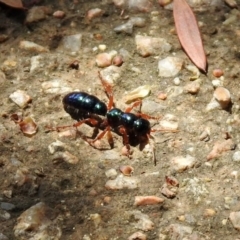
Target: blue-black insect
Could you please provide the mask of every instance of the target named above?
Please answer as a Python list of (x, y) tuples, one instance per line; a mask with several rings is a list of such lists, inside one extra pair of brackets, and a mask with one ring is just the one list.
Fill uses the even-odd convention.
[[(94, 139), (84, 138), (90, 145), (94, 147), (94, 143), (104, 137), (105, 134), (107, 133), (109, 145), (113, 148), (113, 140), (111, 132), (115, 132), (123, 137), (123, 143), (126, 147), (128, 151), (128, 156), (130, 156), (130, 145), (134, 143), (136, 144), (143, 143), (147, 144), (151, 137), (151, 132), (159, 130), (152, 130), (148, 119), (160, 119), (156, 117), (151, 117), (147, 115), (140, 112), (137, 114), (131, 113), (132, 109), (138, 106), (141, 106), (141, 101), (137, 101), (130, 107), (123, 111), (121, 109), (114, 107), (112, 87), (103, 79), (99, 72), (99, 76), (105, 91), (109, 99), (108, 105), (107, 105), (96, 97), (85, 92), (72, 92), (67, 94), (63, 99), (63, 105), (66, 112), (69, 113), (72, 118), (78, 121), (78, 122), (72, 125), (72, 126), (77, 127), (84, 123), (101, 130), (101, 131)], [(156, 161), (155, 155), (154, 146), (152, 146), (153, 155), (155, 165)], [(70, 126), (63, 126), (61, 127), (57, 127), (57, 129), (65, 128)]]

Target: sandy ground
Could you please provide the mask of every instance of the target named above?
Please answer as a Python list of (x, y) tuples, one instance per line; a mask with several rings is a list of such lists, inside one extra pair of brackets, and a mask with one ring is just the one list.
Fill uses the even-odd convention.
[[(47, 225), (44, 239), (127, 239), (134, 233), (139, 231), (149, 239), (238, 239), (239, 233), (229, 217), (239, 212), (239, 154), (239, 21), (239, 11), (223, 4), (218, 7), (205, 7), (204, 11), (195, 11), (198, 20), (201, 24), (201, 31), (208, 60), (208, 73), (199, 75), (193, 82), (189, 79), (195, 74), (183, 67), (175, 77), (160, 77), (158, 73), (158, 61), (169, 56), (175, 56), (181, 58), (186, 66), (193, 65), (181, 48), (174, 30), (172, 11), (164, 9), (154, 2), (150, 12), (131, 12), (127, 10), (120, 16), (121, 10), (110, 1), (59, 1), (46, 1), (39, 3), (45, 7), (45, 19), (25, 24), (27, 13), (0, 5), (0, 35), (7, 40), (0, 43), (1, 94), (0, 151), (0, 227), (1, 239), (40, 239), (35, 236), (42, 223)], [(77, 135), (73, 127), (50, 132), (48, 128), (76, 123), (64, 110), (61, 99), (68, 93), (74, 90), (84, 91), (96, 96), (107, 104), (108, 100), (97, 72), (104, 69), (96, 66), (96, 57), (100, 52), (127, 51), (123, 64), (119, 68), (119, 77), (113, 84), (114, 99), (115, 105), (124, 111), (128, 106), (124, 101), (126, 94), (140, 86), (150, 85), (151, 94), (143, 100), (142, 111), (149, 115), (166, 119), (167, 123), (177, 123), (177, 132), (162, 133), (158, 131), (153, 133), (157, 164), (153, 163), (152, 152), (147, 144), (143, 150), (136, 146), (131, 146), (133, 154), (131, 159), (122, 155), (122, 136), (113, 132), (114, 148), (110, 150), (105, 136), (100, 142), (101, 150), (95, 149), (85, 142), (81, 136), (86, 135), (91, 138), (93, 128), (84, 124), (80, 126)], [(148, 57), (142, 57), (136, 51), (135, 35), (144, 35), (165, 39), (172, 47), (170, 51), (160, 53), (156, 52)], [(24, 135), (19, 126), (10, 119), (12, 114), (33, 117), (38, 127), (37, 133), (30, 137)], [(222, 86), (230, 92), (231, 102), (227, 108), (217, 107), (209, 111), (208, 106), (213, 98), (216, 86)], [(20, 215), (40, 202), (44, 202), (44, 206), (35, 217), (37, 222), (29, 227), (18, 225)], [(129, 17), (143, 17), (146, 22), (142, 28), (134, 27), (132, 34), (117, 33), (112, 29), (127, 22)], [(74, 53), (64, 47), (63, 40), (65, 36), (82, 33), (82, 47)], [(162, 204), (135, 206), (134, 201), (136, 196), (156, 196), (164, 200)], [(24, 91), (32, 100), (21, 108), (8, 97), (18, 90)], [(44, 51), (21, 48), (19, 44), (24, 40), (31, 41), (44, 47)], [(94, 8), (104, 9), (104, 14), (89, 21), (85, 17), (88, 10)], [(118, 167), (128, 165), (135, 169), (131, 176), (122, 176)], [(121, 189), (108, 189), (119, 186), (105, 187), (108, 180), (120, 178)], [(62, 10), (66, 14), (65, 18), (59, 19), (51, 15), (57, 10)], [(224, 72), (223, 78), (215, 78), (212, 73), (217, 67)], [(151, 119), (152, 129), (162, 129), (161, 121)], [(179, 186), (174, 186), (168, 182), (166, 186), (166, 176), (178, 180)], [(162, 186), (173, 191), (173, 196), (167, 195)], [(106, 51), (99, 50), (99, 45), (106, 45)], [(76, 69), (72, 64), (74, 61), (80, 67)], [(129, 239), (146, 239), (142, 236), (138, 238), (134, 237)], [(232, 16), (230, 23), (223, 23)], [(161, 100), (162, 96), (166, 96), (166, 100)]]

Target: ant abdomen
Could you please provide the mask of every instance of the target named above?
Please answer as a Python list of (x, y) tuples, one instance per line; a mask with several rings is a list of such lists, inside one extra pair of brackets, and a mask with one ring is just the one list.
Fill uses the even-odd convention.
[(78, 114), (80, 120), (82, 114), (83, 115), (87, 115), (94, 114), (98, 115), (105, 116), (107, 112), (107, 107), (105, 103), (101, 101), (96, 97), (87, 93), (83, 92), (71, 92), (64, 97), (63, 100), (64, 109), (71, 115)]

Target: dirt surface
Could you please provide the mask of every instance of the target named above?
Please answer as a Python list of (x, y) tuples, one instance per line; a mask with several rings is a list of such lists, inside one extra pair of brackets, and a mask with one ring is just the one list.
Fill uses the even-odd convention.
[[(172, 11), (166, 10), (154, 3), (152, 10), (160, 12), (153, 21), (151, 12), (135, 13), (124, 11), (123, 16), (139, 16), (146, 19), (146, 26), (134, 29), (132, 34), (114, 33), (113, 28), (125, 22), (120, 15), (121, 11), (110, 1), (80, 1), (74, 5), (69, 1), (50, 1), (40, 3), (54, 11), (63, 10), (67, 16), (62, 19), (53, 18), (51, 12), (44, 20), (28, 24), (24, 24), (27, 13), (0, 5), (0, 32), (9, 38), (0, 44), (0, 66), (7, 79), (1, 80), (0, 167), (0, 201), (15, 204), (12, 210), (0, 209), (0, 232), (10, 239), (28, 239), (15, 237), (13, 229), (17, 224), (17, 218), (25, 211), (39, 202), (44, 202), (51, 210), (49, 218), (62, 230), (61, 239), (127, 239), (130, 235), (139, 230), (145, 232), (147, 239), (204, 239), (238, 239), (239, 233), (229, 219), (229, 213), (239, 211), (239, 162), (231, 160), (239, 147), (239, 25), (238, 19), (227, 26), (223, 23), (232, 10), (224, 4), (220, 8), (210, 7), (205, 11), (196, 12), (197, 20), (202, 22), (201, 31), (208, 60), (208, 73), (200, 75), (201, 82), (199, 91), (195, 94), (187, 92), (184, 87), (192, 82), (188, 79), (193, 75), (184, 67), (178, 75), (181, 84), (174, 84), (173, 78), (159, 78), (157, 70), (158, 60), (174, 54), (184, 60), (186, 65), (192, 64), (183, 51), (173, 30), (174, 26)], [(172, 133), (154, 132), (157, 166), (153, 163), (152, 152), (147, 149), (140, 151), (138, 146), (131, 146), (133, 154), (131, 159), (121, 155), (122, 147), (122, 137), (114, 133), (114, 148), (110, 151), (105, 136), (101, 141), (107, 149), (103, 150), (94, 149), (81, 138), (80, 134), (74, 135), (74, 128), (64, 129), (59, 132), (49, 130), (49, 126), (72, 125), (75, 121), (63, 110), (62, 99), (67, 92), (46, 93), (42, 84), (56, 79), (71, 89), (89, 92), (108, 104), (108, 99), (98, 76), (99, 69), (94, 62), (99, 51), (93, 51), (100, 43), (107, 46), (106, 51), (126, 49), (131, 57), (121, 65), (121, 77), (113, 87), (115, 105), (123, 110), (128, 108), (123, 99), (127, 92), (143, 85), (151, 85), (151, 95), (142, 102), (157, 103), (157, 108), (146, 113), (152, 116), (163, 116), (171, 113), (178, 122), (178, 132)], [(144, 58), (137, 53), (134, 38), (136, 34), (149, 35), (150, 31), (154, 37), (165, 38), (172, 46), (172, 50), (159, 56), (158, 54)], [(131, 165), (134, 169), (133, 176), (141, 182), (136, 189), (108, 190), (105, 186), (108, 179), (105, 173), (110, 169), (116, 169), (119, 175), (119, 168), (123, 165)], [(224, 72), (223, 86), (230, 91), (232, 103), (226, 110), (221, 109), (205, 110), (213, 97), (214, 90), (212, 70), (220, 67)], [(39, 127), (37, 133), (31, 137), (24, 136), (18, 125), (11, 121), (11, 114), (20, 114), (33, 117)], [(81, 49), (77, 54), (73, 55), (62, 49), (62, 37), (82, 32), (83, 38)], [(172, 199), (162, 195), (161, 189), (165, 181), (165, 176), (174, 176), (179, 183), (176, 196)], [(57, 157), (49, 152), (49, 145), (57, 140), (61, 141), (64, 149), (77, 159), (75, 164), (68, 163), (61, 154)], [(25, 91), (33, 100), (22, 109), (9, 99), (10, 94), (20, 89)], [(158, 196), (164, 199), (164, 203), (146, 206), (134, 206), (134, 196)], [(173, 158), (190, 155), (195, 159), (194, 165), (181, 172), (174, 168)], [(155, 225), (147, 232), (141, 227), (136, 227), (137, 220), (134, 211), (140, 211), (148, 216)], [(27, 40), (49, 48), (49, 52), (39, 53), (28, 51), (19, 47), (21, 40)], [(227, 139), (232, 139), (232, 145), (208, 162), (207, 158), (216, 142), (223, 143)], [(87, 10), (97, 7), (103, 9), (104, 14), (88, 23), (85, 18)], [(182, 235), (171, 229), (172, 223), (190, 227), (191, 231)], [(41, 61), (34, 73), (30, 71), (32, 56), (41, 55)], [(83, 124), (78, 131), (91, 137), (93, 128)], [(74, 69), (69, 65), (75, 60), (79, 61), (79, 69)], [(161, 101), (158, 97), (160, 92), (167, 93), (167, 99)], [(160, 128), (158, 121), (151, 121), (154, 130)], [(174, 89), (184, 89), (181, 94), (171, 94)], [(206, 132), (208, 136), (202, 140), (200, 135)], [(213, 210), (210, 215), (205, 212), (207, 208)], [(60, 135), (64, 131), (67, 136)], [(5, 218), (7, 212), (11, 215)]]

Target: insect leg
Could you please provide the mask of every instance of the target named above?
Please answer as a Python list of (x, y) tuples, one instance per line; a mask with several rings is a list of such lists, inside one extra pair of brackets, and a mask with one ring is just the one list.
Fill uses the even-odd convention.
[(59, 126), (54, 128), (55, 127), (46, 127), (51, 131), (61, 131), (59, 130), (72, 127), (76, 127), (76, 128), (83, 124), (84, 123), (89, 123), (93, 125), (94, 126), (98, 124), (98, 121), (94, 119), (90, 118), (89, 118), (82, 120), (76, 123), (75, 123), (72, 125)]
[(165, 133), (169, 132), (176, 133), (174, 132), (179, 132), (179, 130), (167, 129), (151, 129), (151, 132), (167, 132)]
[(140, 106), (140, 108), (141, 110), (142, 102), (143, 101), (139, 100), (135, 102), (131, 105), (133, 106), (131, 106), (127, 108), (126, 107), (125, 113), (128, 113), (132, 111), (132, 109), (138, 106)]
[(149, 134), (147, 134), (148, 142), (151, 149), (154, 163), (155, 167), (157, 163), (155, 151), (155, 145), (152, 139), (154, 138)]
[(123, 143), (125, 147), (126, 145), (127, 151), (127, 155), (130, 159), (131, 158), (130, 156), (131, 154), (129, 141), (129, 137), (126, 130), (123, 126), (120, 126), (118, 129), (119, 133), (121, 134), (123, 138)]
[(99, 134), (98, 134), (96, 138), (92, 140), (87, 140), (87, 141), (90, 145), (94, 147), (93, 144), (98, 140), (102, 139), (107, 132), (107, 137), (110, 147), (113, 148), (114, 143), (113, 138), (111, 132), (110, 126), (108, 126)]
[(135, 114), (139, 117), (141, 117), (145, 119), (149, 119), (158, 120), (162, 118), (160, 117), (153, 117), (148, 115), (141, 112), (142, 101), (140, 100), (137, 101), (132, 104), (133, 105), (129, 107), (124, 111), (127, 113), (132, 111), (132, 109), (138, 106), (140, 106), (140, 108), (137, 114)]
[(106, 93), (109, 99), (108, 108), (108, 110), (112, 109), (113, 105), (114, 107), (113, 97), (113, 93), (112, 86), (103, 79), (99, 71), (98, 73), (99, 77)]

